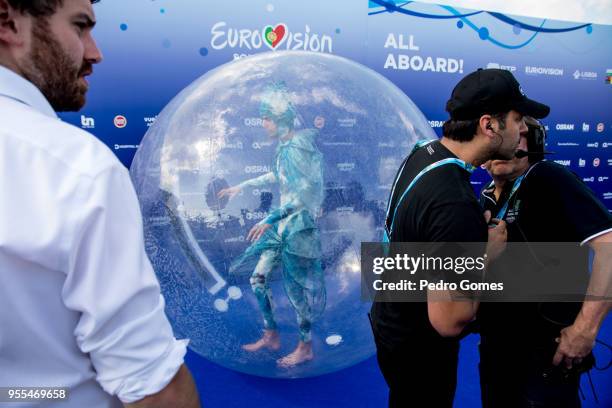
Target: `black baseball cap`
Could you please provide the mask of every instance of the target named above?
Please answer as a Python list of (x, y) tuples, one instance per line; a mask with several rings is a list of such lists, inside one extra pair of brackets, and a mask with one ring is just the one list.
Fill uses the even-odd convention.
[(446, 110), (454, 120), (465, 120), (476, 119), (485, 114), (492, 114), (501, 113), (513, 110), (535, 118), (544, 118), (549, 114), (550, 110), (549, 106), (527, 98), (520, 85), (511, 72), (501, 69), (479, 69), (464, 77), (455, 87), (446, 105)]

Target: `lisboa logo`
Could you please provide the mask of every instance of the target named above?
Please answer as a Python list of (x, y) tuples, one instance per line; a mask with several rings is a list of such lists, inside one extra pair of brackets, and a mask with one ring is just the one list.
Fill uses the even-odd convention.
[(302, 50), (307, 51), (332, 53), (333, 45), (332, 37), (328, 35), (312, 33), (310, 27), (306, 25), (303, 32), (299, 32), (291, 31), (286, 24), (280, 23), (273, 25), (266, 25), (260, 30), (228, 28), (226, 22), (222, 21), (214, 24), (211, 29), (211, 47), (216, 50), (228, 48), (239, 48), (243, 50), (257, 50), (265, 46), (273, 50), (279, 49), (283, 44), (286, 50)]

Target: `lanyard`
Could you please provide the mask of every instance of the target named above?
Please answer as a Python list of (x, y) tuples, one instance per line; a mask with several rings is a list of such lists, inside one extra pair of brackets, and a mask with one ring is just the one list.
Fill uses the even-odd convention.
[[(507, 199), (502, 207), (499, 211), (496, 217), (497, 219), (502, 220), (503, 220), (506, 215), (510, 201), (519, 188), (526, 175), (526, 173), (516, 179), (514, 183), (513, 187)], [(489, 186), (490, 186), (495, 183), (492, 182)]]
[[(401, 203), (407, 195), (407, 194), (420, 178), (430, 171), (442, 166), (449, 164), (453, 164), (457, 165), (471, 173), (475, 170), (475, 167), (457, 158), (447, 158), (435, 162), (427, 166), (417, 174), (403, 193), (396, 204), (395, 207), (389, 228), (387, 229), (385, 222), (385, 235), (382, 242), (390, 242), (390, 238), (392, 233), (395, 219), (397, 211)], [(389, 215), (391, 208), (391, 203), (397, 182), (407, 161), (406, 161), (400, 170), (394, 184), (389, 202), (389, 203), (385, 220), (389, 220)], [(433, 141), (418, 141), (412, 153), (417, 149), (430, 143)]]

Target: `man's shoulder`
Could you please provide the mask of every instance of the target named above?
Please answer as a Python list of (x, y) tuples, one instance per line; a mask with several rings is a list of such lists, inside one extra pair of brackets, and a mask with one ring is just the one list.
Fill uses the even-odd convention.
[(579, 179), (576, 174), (566, 167), (557, 163), (553, 161), (544, 160), (534, 164), (528, 169), (526, 178), (539, 178), (558, 179), (569, 178), (578, 180)]
[(536, 163), (529, 168), (525, 177), (525, 184), (539, 191), (543, 188), (549, 188), (566, 187), (580, 185), (582, 184), (578, 176), (566, 167), (552, 161), (542, 161)]
[(467, 196), (471, 199), (475, 198), (473, 190), (469, 181), (469, 177), (465, 169), (456, 164), (448, 163), (431, 170), (425, 174), (421, 178), (414, 187), (419, 190), (426, 193), (430, 197), (447, 197), (453, 201), (457, 199), (463, 199)]
[(58, 119), (43, 114), (25, 105), (19, 103), (0, 113), (0, 131), (3, 135), (4, 142), (9, 144), (6, 148), (10, 148), (10, 144), (18, 143), (21, 147), (37, 153), (51, 161), (61, 163), (67, 168), (83, 176), (93, 177), (106, 170), (121, 164), (112, 151), (91, 133)]

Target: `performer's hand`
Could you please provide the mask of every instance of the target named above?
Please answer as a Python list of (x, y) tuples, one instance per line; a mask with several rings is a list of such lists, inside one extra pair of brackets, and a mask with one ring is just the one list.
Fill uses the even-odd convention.
[(226, 196), (230, 199), (234, 197), (236, 195), (241, 191), (241, 187), (237, 186), (232, 186), (234, 187), (230, 187), (220, 190), (217, 195), (218, 198), (222, 198)]
[(553, 359), (553, 365), (558, 365), (563, 362), (568, 369), (572, 368), (573, 364), (579, 364), (591, 351), (595, 344), (595, 337), (589, 334), (589, 331), (582, 330), (574, 324), (561, 330), (560, 335), (556, 340), (559, 344)]
[(488, 233), (487, 254), (489, 261), (498, 258), (505, 249), (507, 241), (507, 227), (506, 222), (495, 218), (491, 219), (491, 215), (489, 211), (485, 211), (485, 219), (489, 225)]
[(247, 236), (247, 240), (253, 242), (257, 241), (265, 232), (267, 230), (273, 225), (265, 223), (264, 223), (262, 224), (257, 224), (252, 227)]

